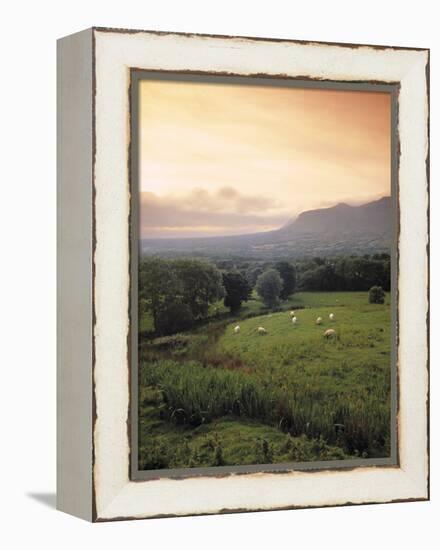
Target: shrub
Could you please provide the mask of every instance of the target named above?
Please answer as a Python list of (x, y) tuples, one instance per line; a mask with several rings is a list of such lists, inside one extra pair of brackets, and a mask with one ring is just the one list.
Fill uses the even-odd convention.
[(385, 294), (383, 288), (380, 286), (372, 286), (369, 291), (369, 303), (382, 304), (384, 303), (385, 299)]
[(169, 336), (160, 337), (151, 341), (146, 345), (151, 351), (162, 352), (171, 352), (171, 354), (180, 354), (187, 351), (193, 351), (199, 347), (207, 344), (208, 337), (204, 335), (184, 334), (179, 333)]
[(156, 317), (155, 327), (158, 334), (171, 334), (189, 329), (194, 324), (194, 319), (191, 311), (188, 305), (181, 302), (171, 302), (161, 306), (158, 310)]

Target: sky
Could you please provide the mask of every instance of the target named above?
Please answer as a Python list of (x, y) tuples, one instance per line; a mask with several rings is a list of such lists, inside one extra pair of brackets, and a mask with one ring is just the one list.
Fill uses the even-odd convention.
[(141, 238), (150, 238), (209, 236), (251, 233), (279, 228), (303, 211), (334, 205), (338, 203), (361, 204), (390, 194), (390, 117), (391, 102), (389, 93), (294, 88), (286, 87), (143, 80), (140, 84), (140, 140), (139, 153)]

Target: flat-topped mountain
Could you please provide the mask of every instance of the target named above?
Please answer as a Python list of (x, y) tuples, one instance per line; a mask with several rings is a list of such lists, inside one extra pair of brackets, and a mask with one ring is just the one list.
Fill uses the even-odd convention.
[(183, 255), (252, 257), (257, 258), (324, 256), (389, 252), (391, 244), (393, 216), (390, 197), (385, 197), (356, 207), (341, 202), (334, 207), (305, 211), (279, 229), (272, 231), (236, 236), (160, 239), (141, 239), (142, 254), (147, 255), (157, 254), (167, 256)]

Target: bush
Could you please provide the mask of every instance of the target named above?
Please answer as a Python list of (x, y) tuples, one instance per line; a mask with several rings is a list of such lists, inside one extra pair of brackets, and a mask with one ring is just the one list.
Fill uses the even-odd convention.
[(183, 334), (178, 333), (173, 335), (157, 338), (149, 342), (144, 348), (144, 352), (162, 353), (164, 352), (173, 356), (181, 356), (187, 353), (196, 353), (198, 349), (203, 348), (206, 346), (208, 339), (207, 335)]
[(189, 329), (194, 323), (194, 319), (191, 311), (188, 305), (181, 302), (171, 302), (162, 306), (161, 306), (157, 313), (155, 327), (158, 334), (165, 334), (163, 335), (171, 334)]
[(369, 291), (369, 303), (382, 304), (384, 303), (385, 299), (385, 293), (382, 287), (380, 286), (372, 286)]

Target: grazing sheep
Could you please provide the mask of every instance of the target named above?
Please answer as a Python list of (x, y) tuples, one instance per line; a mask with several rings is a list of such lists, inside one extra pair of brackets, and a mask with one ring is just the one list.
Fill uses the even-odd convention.
[(290, 311), (290, 317), (293, 317), (291, 318), (295, 317), (295, 311)]
[(327, 338), (331, 338), (336, 336), (336, 331), (333, 329), (327, 329), (324, 333), (324, 337)]
[(292, 322), (295, 326), (298, 322), (298, 320), (296, 316), (295, 316), (292, 318)]
[(265, 328), (260, 326), (259, 328), (258, 326), (257, 332), (258, 330), (258, 334), (262, 335), (266, 335), (267, 333), (266, 329)]
[(238, 334), (240, 331), (240, 327), (238, 324), (236, 327), (235, 325), (234, 332), (236, 334)]
[(334, 321), (335, 320), (335, 316), (334, 313), (330, 313), (329, 316), (330, 321)]
[(316, 320), (316, 324), (319, 325), (321, 325), (323, 320), (322, 321), (322, 317), (318, 317)]

